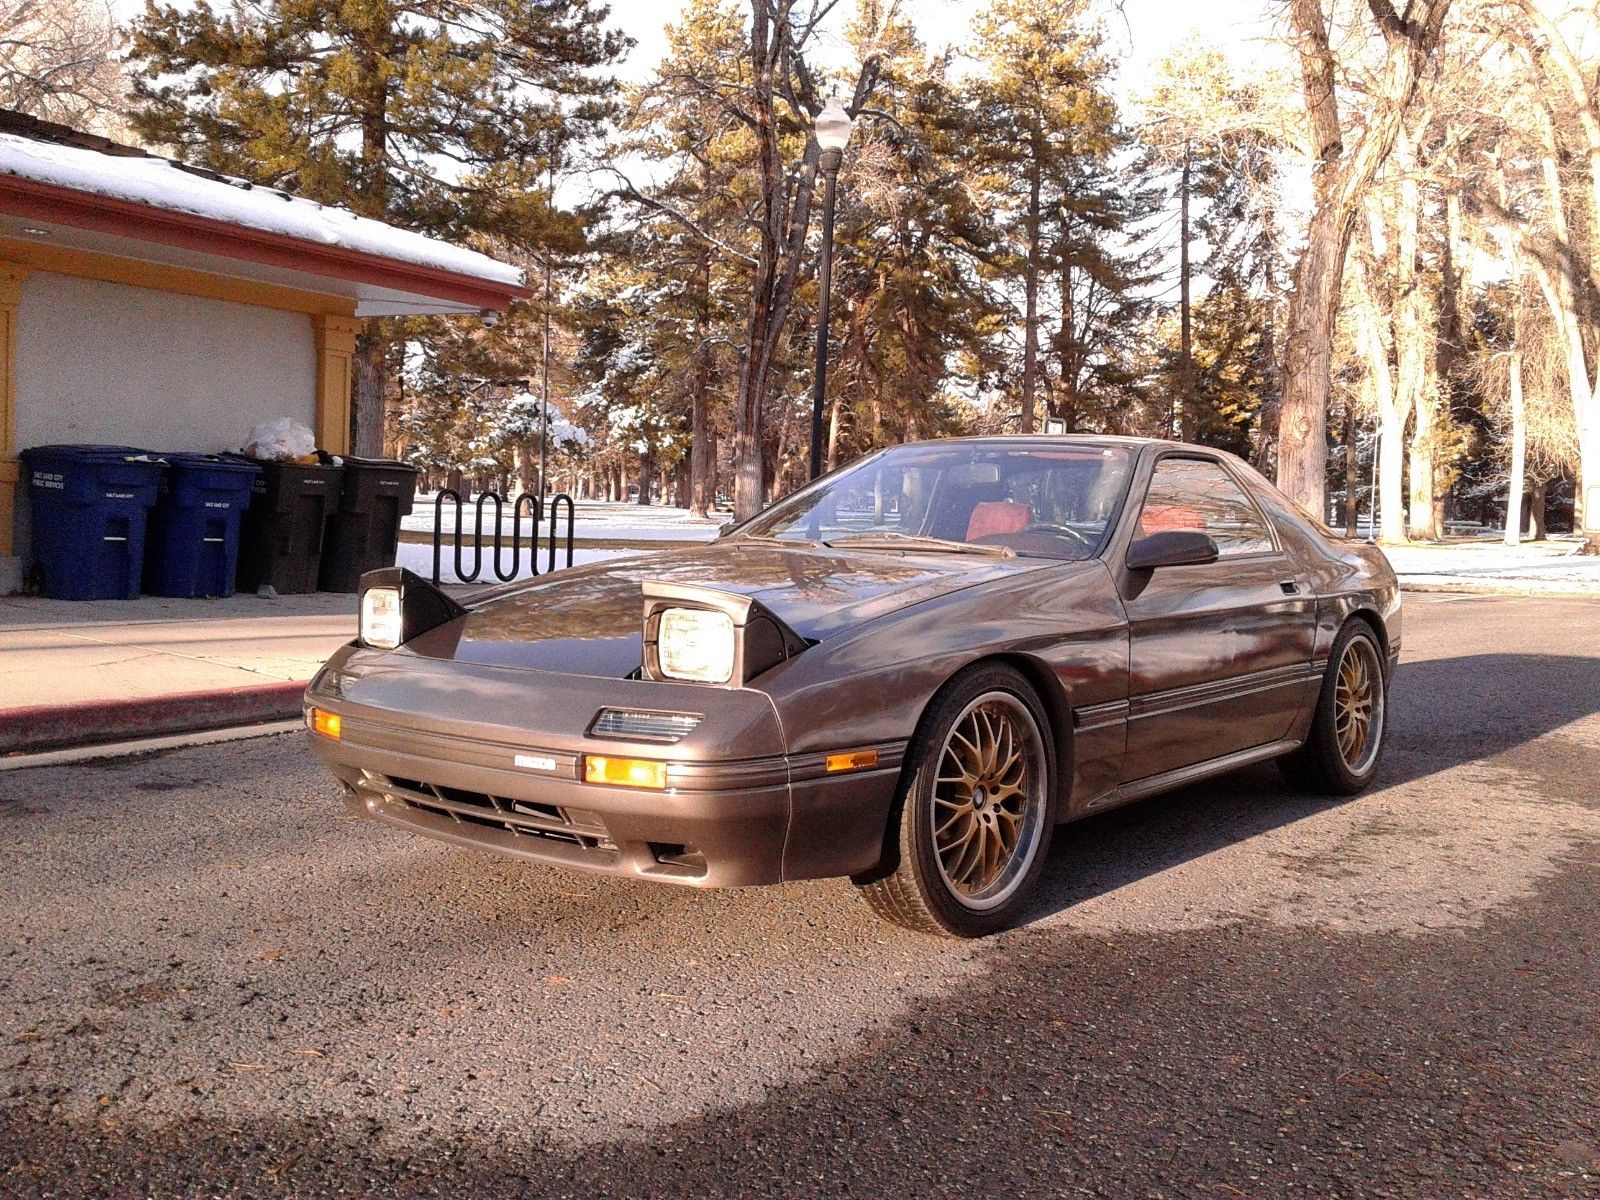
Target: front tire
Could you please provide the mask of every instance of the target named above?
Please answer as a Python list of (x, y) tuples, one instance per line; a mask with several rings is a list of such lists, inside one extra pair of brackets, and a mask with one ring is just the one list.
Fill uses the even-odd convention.
[(1050, 728), (1039, 698), (1023, 676), (1010, 667), (998, 664), (976, 667), (956, 677), (938, 694), (908, 747), (907, 772), (886, 841), (886, 872), (857, 886), (869, 905), (882, 917), (905, 928), (941, 936), (968, 938), (984, 936), (1012, 925), (1031, 900), (1046, 859), (1054, 825)]
[(1298, 749), (1277, 760), (1287, 781), (1301, 790), (1325, 794), (1354, 795), (1366, 787), (1376, 773), (1385, 743), (1388, 685), (1381, 648), (1371, 628), (1361, 619), (1350, 620), (1334, 643), (1308, 740)]

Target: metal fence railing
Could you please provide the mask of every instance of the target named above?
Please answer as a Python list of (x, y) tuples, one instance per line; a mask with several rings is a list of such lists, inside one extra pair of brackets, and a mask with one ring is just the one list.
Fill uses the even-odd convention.
[[(521, 575), (522, 553), (526, 544), (531, 575), (539, 575), (538, 558), (541, 527), (546, 520), (538, 497), (524, 491), (514, 501), (493, 492), (480, 493), (472, 503), (474, 522), (471, 532), (471, 568), (467, 569), (463, 514), (466, 503), (456, 490), (445, 488), (434, 497), (432, 581), (440, 584), (443, 560), (444, 514), (447, 503), (454, 506), (453, 528), (449, 531), (453, 541), (453, 564), (456, 580), (465, 583), (477, 582), (487, 564), (496, 579), (506, 583)], [(561, 493), (550, 496), (548, 514), (548, 551), (546, 572), (557, 569), (558, 523), (565, 508), (565, 566), (570, 567), (573, 562), (575, 506), (571, 495)], [(493, 523), (486, 565), (485, 528), (486, 511)], [(509, 540), (505, 530), (507, 509), (510, 517)], [(525, 522), (531, 521), (531, 531), (524, 533)]]

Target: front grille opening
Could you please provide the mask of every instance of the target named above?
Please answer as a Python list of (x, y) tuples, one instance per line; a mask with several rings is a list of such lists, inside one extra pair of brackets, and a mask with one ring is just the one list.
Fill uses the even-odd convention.
[(563, 810), (556, 806), (516, 799), (508, 799), (503, 802), (510, 805), (512, 811), (533, 816), (539, 816), (551, 820), (570, 824), (574, 823), (569, 815)]
[(431, 789), (442, 799), (454, 803), (494, 809), (498, 809), (499, 805), (489, 794), (436, 785)]
[(478, 826), (529, 838), (559, 843), (610, 858), (617, 854), (617, 848), (597, 814), (584, 810), (567, 811), (558, 806), (498, 796), (487, 793), (399, 777), (387, 777), (368, 772), (364, 786), (412, 809), (451, 820), (458, 824)]

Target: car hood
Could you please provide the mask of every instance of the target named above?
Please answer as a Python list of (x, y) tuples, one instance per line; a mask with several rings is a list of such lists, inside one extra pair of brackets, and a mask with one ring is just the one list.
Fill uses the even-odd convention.
[(1052, 560), (941, 553), (916, 553), (777, 546), (734, 538), (704, 547), (626, 559), (554, 574), (497, 596), (452, 622), (407, 644), (406, 653), (507, 667), (558, 671), (615, 678), (627, 675), (640, 666), (643, 580), (697, 585), (756, 598), (808, 641), (821, 641), (887, 613), (967, 587), (1052, 565)]

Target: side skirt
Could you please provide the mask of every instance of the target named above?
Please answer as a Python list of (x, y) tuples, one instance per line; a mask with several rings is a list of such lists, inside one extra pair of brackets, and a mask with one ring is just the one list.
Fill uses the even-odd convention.
[(1123, 784), (1084, 805), (1083, 814), (1097, 813), (1140, 800), (1259, 762), (1271, 759), (1296, 749), (1301, 743), (1296, 739), (1286, 738)]

